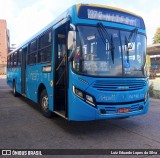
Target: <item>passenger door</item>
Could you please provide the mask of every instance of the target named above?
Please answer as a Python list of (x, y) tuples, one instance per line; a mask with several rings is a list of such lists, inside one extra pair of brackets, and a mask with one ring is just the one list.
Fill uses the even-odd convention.
[(68, 109), (67, 104), (68, 100), (67, 98), (68, 92), (67, 94), (68, 86), (68, 65), (67, 61), (68, 57), (67, 52), (67, 36), (69, 28), (69, 22), (68, 22), (58, 27), (55, 31), (55, 40), (54, 38), (55, 44), (55, 54), (54, 58), (55, 58), (54, 81), (54, 99), (55, 111), (64, 116), (65, 117), (69, 116), (68, 115)]

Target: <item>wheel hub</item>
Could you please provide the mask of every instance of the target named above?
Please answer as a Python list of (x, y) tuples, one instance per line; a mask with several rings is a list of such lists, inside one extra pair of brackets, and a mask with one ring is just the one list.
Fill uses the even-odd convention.
[(45, 111), (48, 110), (48, 97), (46, 96), (44, 96), (42, 100), (42, 106)]

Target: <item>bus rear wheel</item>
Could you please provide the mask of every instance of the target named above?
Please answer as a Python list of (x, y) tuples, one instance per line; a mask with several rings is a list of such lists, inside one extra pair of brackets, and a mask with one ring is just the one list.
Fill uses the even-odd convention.
[(13, 85), (13, 94), (16, 98), (18, 95), (16, 88), (16, 82), (14, 80)]
[(46, 89), (44, 89), (41, 94), (40, 97), (40, 107), (42, 112), (44, 116), (50, 118), (52, 115), (52, 113), (49, 109), (48, 95)]

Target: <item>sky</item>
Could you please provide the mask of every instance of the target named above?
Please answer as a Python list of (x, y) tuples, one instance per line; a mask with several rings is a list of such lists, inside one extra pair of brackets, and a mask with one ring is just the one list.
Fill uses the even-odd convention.
[(135, 1), (129, 0), (0, 0), (0, 19), (6, 19), (7, 21), (7, 26), (10, 31), (10, 43), (12, 44), (16, 44), (17, 46), (22, 43), (40, 30), (48, 24), (64, 11), (68, 8), (74, 4), (81, 3), (88, 3), (101, 4), (109, 6), (112, 6), (124, 9), (135, 13), (143, 17), (146, 26), (147, 32), (147, 44), (152, 44), (152, 40), (155, 33), (157, 27), (160, 27), (160, 0), (133, 0)]

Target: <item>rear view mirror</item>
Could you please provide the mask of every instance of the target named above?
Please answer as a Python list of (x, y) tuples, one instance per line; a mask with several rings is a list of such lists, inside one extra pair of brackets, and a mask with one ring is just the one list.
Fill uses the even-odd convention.
[(68, 34), (68, 50), (73, 50), (74, 51), (76, 47), (76, 32), (74, 31), (69, 31)]

